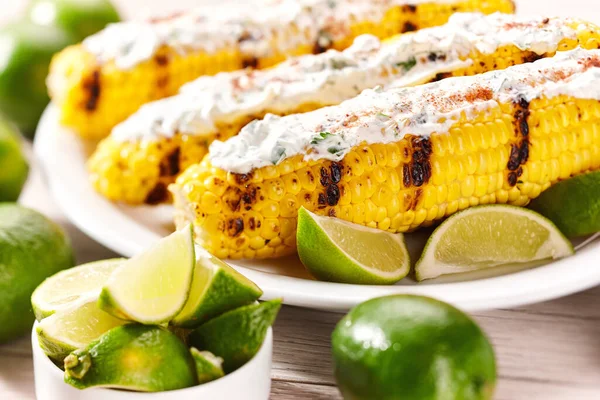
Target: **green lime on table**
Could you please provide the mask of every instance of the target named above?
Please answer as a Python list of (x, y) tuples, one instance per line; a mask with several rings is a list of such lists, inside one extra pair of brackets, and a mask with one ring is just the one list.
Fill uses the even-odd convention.
[(0, 29), (0, 113), (17, 125), (20, 130), (29, 137), (33, 137), (38, 121), (49, 100), (45, 82), (49, 69), (49, 64), (53, 55), (71, 43), (72, 41), (68, 34), (59, 28), (48, 26), (41, 26), (25, 21), (9, 24)]
[(196, 327), (207, 320), (229, 310), (255, 302), (263, 294), (258, 286), (228, 265), (198, 246), (196, 252), (196, 265), (189, 297), (183, 309), (171, 322), (172, 325), (190, 328)]
[(162, 239), (151, 248), (125, 262), (115, 269), (103, 287), (98, 302), (100, 308), (117, 317), (131, 320), (146, 324), (160, 324), (168, 322), (181, 311), (188, 298), (195, 266), (195, 256), (193, 235), (191, 227), (187, 227)]
[(18, 130), (0, 116), (0, 202), (13, 201), (17, 200), (27, 179), (29, 168), (28, 163), (23, 153)]
[(84, 347), (112, 328), (128, 323), (129, 322), (117, 318), (99, 309), (96, 303), (96, 298), (91, 297), (87, 302), (74, 306), (68, 310), (59, 311), (51, 316), (46, 318), (39, 323), (36, 329), (40, 346), (47, 356), (58, 362), (62, 362), (65, 357), (74, 350)]
[(0, 203), (0, 343), (13, 339), (28, 332), (31, 328), (34, 318), (30, 301), (32, 293), (43, 280), (59, 271), (72, 267), (74, 263), (73, 253), (70, 242), (62, 228), (36, 211), (9, 203)]
[(337, 325), (332, 336), (332, 344), (335, 374), (338, 386), (345, 399), (360, 400), (441, 400), (450, 399), (473, 400), (487, 400), (492, 398), (496, 380), (496, 366), (493, 348), (477, 324), (461, 311), (449, 305), (430, 298), (407, 295), (396, 295), (369, 300), (355, 307)]
[(225, 372), (229, 373), (239, 368), (252, 359), (262, 346), (268, 329), (274, 322), (282, 303), (280, 298), (264, 302), (241, 307), (225, 313), (205, 323), (191, 333), (188, 340), (191, 346), (210, 352), (224, 359), (223, 367)]
[(84, 348), (75, 351), (65, 358), (65, 382), (79, 389), (94, 387), (105, 387), (146, 392), (154, 392), (180, 389), (196, 385), (197, 379), (194, 359), (185, 344), (175, 335), (163, 327), (129, 324), (113, 328)]
[(404, 278), (410, 272), (410, 259), (402, 234), (395, 234), (351, 223), (335, 218), (318, 216), (301, 207), (299, 211), (297, 238), (298, 253), (302, 262), (312, 275), (320, 280), (352, 284), (363, 284), (382, 285), (395, 283)]
[(579, 237), (589, 235), (600, 231), (600, 170), (564, 180), (552, 186), (544, 192), (530, 204), (530, 208), (543, 215), (555, 223), (558, 228), (568, 237)]
[(506, 264), (523, 263), (547, 259), (557, 259), (574, 254), (573, 246), (550, 220), (535, 212), (524, 208), (505, 205), (487, 205), (467, 209), (451, 216), (435, 230), (428, 241), (421, 257), (415, 266), (416, 278), (420, 281), (437, 277), (442, 275), (472, 271)]
[(107, 24), (117, 22), (120, 20), (119, 14), (110, 1), (106, 0), (34, 0), (30, 5), (27, 13), (31, 21), (39, 25), (58, 27), (63, 29), (67, 32), (78, 42), (91, 35), (103, 29)]
[(207, 351), (200, 351), (193, 347), (190, 350), (196, 366), (196, 370), (198, 378), (198, 383), (201, 384), (215, 380), (224, 376), (224, 372), (222, 367), (223, 359)]
[(126, 260), (124, 259), (109, 259), (90, 263), (82, 265), (60, 272), (45, 280), (34, 292), (31, 298), (32, 306), (37, 319), (39, 321), (53, 314), (57, 311), (68, 309), (83, 298), (91, 296), (97, 297), (102, 287), (112, 272)]

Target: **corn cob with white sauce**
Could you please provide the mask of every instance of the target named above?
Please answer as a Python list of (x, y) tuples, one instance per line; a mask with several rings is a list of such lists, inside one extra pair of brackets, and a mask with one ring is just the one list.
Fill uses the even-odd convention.
[(359, 94), (362, 90), (378, 86), (410, 86), (451, 76), (471, 75), (526, 62), (553, 55), (556, 51), (572, 49), (579, 45), (588, 48), (598, 48), (600, 33), (596, 26), (579, 20), (567, 18), (522, 17), (498, 13), (487, 16), (480, 14), (455, 14), (446, 25), (399, 36), (382, 43), (376, 38), (367, 34), (357, 38), (353, 46), (342, 52), (332, 50), (322, 54), (297, 57), (268, 70), (224, 73), (211, 77), (203, 77), (185, 86), (179, 95), (143, 106), (139, 111), (114, 129), (112, 135), (101, 143), (89, 163), (92, 183), (100, 193), (113, 200), (137, 204), (144, 202), (151, 204), (169, 200), (167, 186), (187, 167), (201, 160), (213, 139), (224, 140), (236, 134), (245, 124), (268, 113), (283, 115), (308, 111), (340, 103)]

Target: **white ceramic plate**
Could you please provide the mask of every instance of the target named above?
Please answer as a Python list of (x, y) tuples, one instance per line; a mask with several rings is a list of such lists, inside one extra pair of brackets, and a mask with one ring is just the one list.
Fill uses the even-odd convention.
[[(600, 242), (593, 242), (577, 252), (575, 256), (545, 265), (530, 266), (526, 269), (522, 266), (503, 267), (419, 283), (406, 279), (394, 286), (370, 286), (348, 285), (314, 281), (308, 275), (296, 257), (272, 260), (233, 262), (232, 265), (258, 284), (265, 292), (264, 299), (283, 297), (286, 304), (321, 309), (343, 311), (367, 299), (388, 294), (403, 293), (426, 295), (440, 299), (470, 311), (486, 309), (512, 307), (552, 299), (590, 288), (600, 283), (600, 269), (597, 261), (600, 257)], [(150, 207), (146, 206), (132, 207), (111, 203), (96, 193), (88, 182), (85, 161), (91, 149), (76, 136), (58, 124), (56, 110), (51, 106), (46, 111), (39, 126), (34, 147), (44, 169), (51, 190), (58, 203), (69, 219), (83, 231), (104, 245), (126, 256), (134, 255), (174, 229), (171, 219), (172, 206)], [(411, 237), (413, 250), (418, 256), (420, 237)]]

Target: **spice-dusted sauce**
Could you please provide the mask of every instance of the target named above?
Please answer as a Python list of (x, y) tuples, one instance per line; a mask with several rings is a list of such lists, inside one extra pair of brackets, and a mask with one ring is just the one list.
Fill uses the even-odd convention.
[(302, 154), (306, 160), (323, 159), (339, 161), (354, 147), (362, 143), (368, 144), (397, 142), (407, 134), (424, 136), (446, 132), (464, 115), (470, 117), (484, 110), (496, 107), (501, 103), (528, 101), (542, 97), (551, 98), (562, 94), (579, 98), (600, 100), (600, 50), (587, 51), (580, 48), (569, 52), (559, 52), (555, 57), (471, 77), (451, 78), (435, 83), (415, 87), (366, 90), (360, 95), (337, 106), (328, 107), (308, 113), (282, 117), (267, 115), (264, 120), (255, 121), (246, 126), (238, 135), (225, 142), (213, 141), (209, 156), (212, 164), (225, 170), (238, 173), (248, 173), (254, 169), (276, 164), (289, 157)]
[(412, 86), (432, 80), (436, 75), (468, 67), (472, 62), (466, 58), (472, 51), (492, 55), (500, 46), (511, 45), (540, 54), (556, 51), (560, 41), (566, 38), (575, 39), (578, 22), (567, 18), (518, 17), (499, 13), (487, 16), (477, 13), (454, 14), (446, 25), (399, 36), (392, 41), (382, 43), (374, 36), (364, 35), (357, 38), (352, 46), (344, 51), (330, 51), (317, 55), (309, 55), (293, 58), (271, 69), (258, 71), (247, 70), (202, 77), (184, 86), (179, 95), (145, 105), (139, 111), (113, 130), (112, 137), (116, 140), (154, 139), (161, 136), (170, 137), (178, 133), (192, 135), (213, 135), (216, 122), (228, 123), (249, 115), (261, 114), (266, 110), (280, 114), (289, 113), (302, 104), (312, 103), (324, 105), (338, 104), (357, 95), (365, 89), (381, 86)]
[(183, 53), (192, 50), (201, 50), (210, 53), (227, 48), (239, 48), (242, 53), (255, 57), (268, 56), (271, 52), (293, 49), (303, 44), (322, 46), (326, 49), (331, 42), (348, 36), (353, 21), (380, 21), (388, 10), (394, 7), (427, 3), (458, 3), (460, 0), (255, 0), (231, 3), (227, 1), (200, 7), (189, 12), (165, 19), (152, 21), (135, 21), (112, 24), (100, 32), (84, 40), (83, 46), (102, 62), (114, 61), (118, 68), (127, 69), (151, 58), (161, 46), (166, 45)]

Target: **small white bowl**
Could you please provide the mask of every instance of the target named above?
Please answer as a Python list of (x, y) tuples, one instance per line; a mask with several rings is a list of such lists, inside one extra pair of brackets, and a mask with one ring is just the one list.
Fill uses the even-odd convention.
[(194, 387), (178, 390), (153, 393), (145, 393), (96, 388), (79, 390), (63, 382), (64, 373), (44, 354), (39, 345), (36, 333), (37, 322), (32, 329), (32, 341), (36, 398), (40, 400), (166, 400), (197, 400), (201, 399), (222, 400), (242, 399), (247, 400), (265, 400), (269, 398), (271, 382), (270, 374), (271, 370), (273, 333), (270, 327), (263, 345), (255, 357), (242, 367), (220, 379)]

